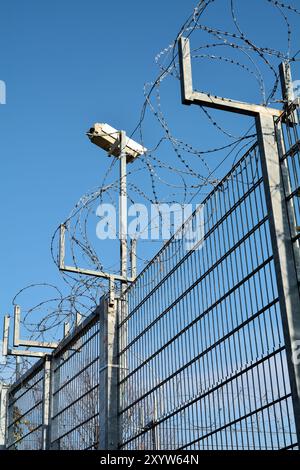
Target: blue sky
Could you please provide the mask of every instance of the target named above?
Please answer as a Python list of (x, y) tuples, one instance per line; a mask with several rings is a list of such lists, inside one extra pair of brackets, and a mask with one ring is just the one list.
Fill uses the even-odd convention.
[[(7, 88), (7, 104), (0, 107), (1, 193), (2, 220), (0, 314), (11, 313), (11, 301), (16, 292), (24, 286), (36, 282), (60, 282), (56, 267), (51, 260), (49, 248), (52, 234), (59, 223), (67, 217), (72, 207), (84, 192), (98, 185), (108, 164), (105, 155), (89, 143), (85, 131), (95, 122), (107, 122), (130, 133), (138, 121), (143, 99), (143, 85), (154, 78), (158, 72), (154, 59), (157, 53), (172, 42), (181, 26), (196, 4), (195, 0), (170, 0), (143, 2), (136, 0), (107, 2), (103, 0), (91, 0), (87, 3), (80, 0), (54, 0), (50, 2), (3, 0), (1, 7), (0, 28), (0, 79), (5, 81)], [(283, 18), (271, 15), (269, 2), (256, 0), (250, 3), (237, 0), (245, 29), (265, 45), (284, 49)], [(250, 79), (238, 79), (225, 67), (214, 70), (214, 64), (195, 70), (203, 88), (230, 95), (238, 99), (257, 100), (258, 96)], [(208, 148), (224, 141), (222, 136), (217, 138), (197, 125), (199, 110), (181, 107), (178, 87), (166, 93), (166, 110), (172, 117), (175, 130), (183, 129), (190, 138), (201, 142), (201, 147)], [(208, 19), (226, 30), (230, 22), (222, 15), (228, 1), (220, 0)], [(247, 129), (246, 118), (219, 115), (221, 122), (228, 124), (238, 133), (240, 128)], [(299, 21), (293, 23), (294, 37), (299, 37)], [(146, 132), (147, 145), (151, 146), (151, 125)], [(295, 65), (294, 74), (297, 79), (298, 69)], [(223, 167), (220, 174), (225, 172), (229, 167)]]

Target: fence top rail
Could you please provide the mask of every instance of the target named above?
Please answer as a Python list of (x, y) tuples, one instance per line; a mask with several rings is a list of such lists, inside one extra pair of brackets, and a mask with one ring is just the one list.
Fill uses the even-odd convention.
[[(164, 243), (161, 248), (144, 268), (137, 276), (124, 292), (122, 296), (124, 298), (136, 284), (138, 281), (151, 265), (155, 263), (155, 262), (166, 248), (170, 245), (177, 235), (195, 215), (197, 211), (197, 208), (171, 237), (171, 238)], [(214, 188), (204, 199), (201, 203), (203, 205), (207, 203), (208, 201), (220, 188), (232, 174), (251, 153), (254, 150), (259, 146), (257, 140), (230, 169), (222, 179), (218, 183)]]

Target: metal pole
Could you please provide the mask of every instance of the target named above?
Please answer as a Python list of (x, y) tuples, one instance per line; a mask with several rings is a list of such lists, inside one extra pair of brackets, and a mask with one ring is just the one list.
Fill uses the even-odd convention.
[(76, 327), (79, 326), (80, 322), (81, 322), (82, 316), (80, 312), (76, 312), (76, 318), (75, 323), (76, 321)]
[(51, 379), (51, 361), (50, 357), (45, 356), (44, 371), (43, 394), (43, 418), (42, 441), (42, 450), (46, 450), (50, 448), (50, 395), (51, 385), (50, 387)]
[(294, 345), (300, 344), (300, 297), (289, 222), (289, 216), (285, 197), (285, 193), (278, 149), (275, 137), (274, 118), (266, 113), (257, 115), (256, 122), (258, 138), (260, 150), (265, 192), (269, 218), (271, 240), (273, 252), (279, 298), (287, 356), (287, 361), (291, 388), (297, 438), (300, 443), (300, 365), (293, 361), (292, 350)]
[(136, 252), (137, 240), (133, 238), (132, 240), (131, 238), (131, 247), (130, 251), (131, 265), (131, 277), (133, 281), (136, 277), (137, 273), (137, 259)]
[[(293, 83), (290, 62), (284, 62), (279, 65), (279, 72), (281, 84), (282, 93), (282, 97), (284, 101), (284, 107), (286, 111), (291, 103), (295, 100), (295, 96), (293, 87)], [(294, 111), (293, 116), (293, 120), (295, 124), (298, 124), (298, 116), (296, 111)]]
[[(288, 166), (287, 159), (282, 157), (286, 154), (287, 150), (285, 144), (283, 135), (284, 131), (282, 122), (277, 122), (276, 127), (276, 137), (280, 159), (283, 160), (281, 164), (281, 171), (284, 189), (286, 195), (291, 194), (292, 192)], [(287, 207), (289, 219), (290, 231), (291, 239), (294, 240), (297, 235), (297, 230), (296, 209), (293, 198), (290, 198), (287, 202)], [(297, 274), (298, 280), (300, 279), (300, 251), (298, 247), (297, 243), (294, 243), (294, 256), (295, 266)], [(295, 110), (293, 114), (298, 114)], [(286, 125), (290, 125), (290, 123), (286, 123)]]
[(181, 89), (182, 103), (185, 104), (190, 105), (193, 94), (192, 68), (191, 61), (191, 56), (189, 39), (181, 37), (179, 43), (179, 48), (178, 52), (179, 54), (179, 58), (181, 81)]
[[(109, 285), (109, 300), (103, 298), (100, 307), (100, 361), (99, 384), (100, 403), (99, 408), (99, 450), (114, 450), (118, 449), (119, 441), (119, 418), (118, 414), (120, 397), (118, 384), (119, 380), (119, 346), (117, 324), (118, 326), (118, 313), (117, 304), (115, 298), (115, 276), (111, 275)], [(119, 217), (120, 259), (120, 275), (125, 279), (127, 279), (127, 200), (127, 158), (125, 150), (126, 146), (126, 132), (120, 131), (119, 147), (120, 151), (119, 157), (120, 169)], [(126, 283), (121, 280), (121, 296), (126, 287)]]
[(20, 378), (21, 374), (20, 365), (21, 367), (21, 361), (20, 356), (16, 356), (16, 367), (15, 371), (16, 381)]
[(61, 224), (60, 227), (60, 233), (59, 252), (59, 269), (62, 270), (64, 269), (65, 265), (65, 236), (66, 226), (63, 224)]
[(3, 334), (2, 354), (5, 357), (5, 359), (8, 354), (8, 350), (9, 334), (10, 317), (9, 315), (5, 315), (4, 317)]
[(119, 439), (118, 401), (119, 400), (118, 385), (118, 346), (117, 323), (116, 306), (110, 304), (104, 297), (100, 305), (100, 323), (99, 327), (100, 335), (100, 360), (99, 383), (99, 450), (114, 450), (118, 449)]
[(65, 338), (68, 334), (69, 336), (70, 330), (70, 323), (68, 322), (64, 322), (64, 336)]
[(282, 97), (283, 99), (286, 103), (286, 107), (288, 107), (288, 105), (294, 101), (294, 95), (292, 77), (291, 71), (290, 64), (289, 62), (284, 62), (279, 65), (280, 82), (281, 80)]
[(19, 347), (20, 329), (20, 306), (16, 305), (14, 307), (14, 328), (13, 345), (17, 347), (18, 345)]
[(59, 436), (60, 434), (59, 417), (56, 416), (59, 411), (60, 402), (60, 395), (58, 391), (61, 385), (61, 369), (60, 365), (63, 361), (63, 355), (52, 356), (51, 367), (51, 376), (50, 391), (51, 389), (50, 398), (50, 407), (52, 415), (55, 419), (51, 419), (51, 425), (48, 433), (49, 443), (49, 448), (52, 450), (60, 450), (60, 441)]
[[(121, 260), (120, 265), (121, 275), (127, 279), (127, 259), (128, 255), (127, 236), (127, 158), (125, 150), (126, 146), (126, 133), (122, 130), (120, 133), (120, 228)], [(126, 317), (127, 305), (125, 294), (127, 283), (121, 281), (120, 299), (115, 306), (115, 315), (117, 315), (116, 324), (117, 326), (119, 319), (122, 321)], [(117, 347), (116, 354), (127, 345), (127, 326), (123, 325), (122, 334), (118, 337), (119, 332), (117, 331), (115, 340)], [(121, 364), (119, 356), (116, 358), (118, 365), (118, 369), (116, 369), (116, 373), (118, 380), (122, 380), (126, 373), (127, 362), (126, 353), (123, 356)], [(121, 409), (123, 398), (123, 391), (117, 384), (116, 389), (116, 401), (117, 413)], [(119, 429), (118, 431), (120, 440), (120, 431), (121, 423), (119, 418), (118, 423)], [(131, 252), (131, 262), (133, 260)]]

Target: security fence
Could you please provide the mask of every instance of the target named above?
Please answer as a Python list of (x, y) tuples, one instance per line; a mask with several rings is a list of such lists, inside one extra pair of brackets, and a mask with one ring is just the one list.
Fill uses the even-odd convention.
[[(9, 389), (8, 399), (7, 447), (11, 449), (96, 449), (112, 418), (119, 421), (119, 448), (126, 450), (149, 449), (182, 449), (189, 450), (226, 449), (298, 449), (296, 420), (297, 402), (287, 316), (282, 307), (283, 303), (278, 277), (278, 263), (274, 251), (274, 233), (260, 148), (256, 142), (206, 198), (201, 207), (201, 236), (192, 247), (186, 244), (187, 236), (199, 221), (196, 212), (165, 245), (123, 294), (118, 311), (115, 363), (102, 366), (100, 357), (107, 340), (100, 328), (100, 314), (110, 316), (103, 301), (97, 310), (60, 343), (58, 348), (35, 365)], [(296, 226), (300, 225), (299, 188), (300, 167), (298, 129), (298, 101), (275, 124), (285, 190), (285, 203), (288, 207), (291, 236), (294, 249), (294, 266), (299, 276), (299, 234)], [(112, 373), (109, 368), (119, 370), (117, 388), (119, 403), (107, 403)], [(108, 382), (99, 386), (100, 372), (108, 368), (105, 378)], [(110, 308), (117, 308), (110, 295)]]
[(172, 237), (127, 292), (128, 314), (121, 324), (120, 329), (126, 329), (127, 343), (122, 345), (120, 355), (129, 370), (121, 382), (123, 431), (122, 447), (128, 449), (158, 448), (163, 449), (263, 449), (286, 448), (297, 444), (291, 398), (286, 353), (270, 236), (269, 218), (265, 200), (262, 174), (257, 144), (245, 155), (203, 203), (205, 234), (198, 248), (185, 252), (184, 238)]

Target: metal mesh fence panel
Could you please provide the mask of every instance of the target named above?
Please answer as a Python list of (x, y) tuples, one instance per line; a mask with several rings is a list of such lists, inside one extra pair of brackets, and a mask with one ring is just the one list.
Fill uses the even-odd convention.
[(121, 448), (126, 449), (269, 449), (290, 448), (297, 445), (281, 316), (270, 236), (270, 232), (258, 146), (254, 145), (206, 199), (202, 206), (203, 236), (194, 248), (186, 249), (185, 226), (162, 249), (128, 289), (126, 295), (128, 310), (123, 313), (119, 327), (120, 339), (120, 362), (123, 369), (120, 380), (122, 435)]
[(96, 314), (83, 325), (71, 341), (67, 340), (53, 355), (52, 366), (52, 379), (53, 383), (52, 400), (51, 447), (55, 449), (97, 449), (99, 438), (99, 422), (98, 418), (99, 408), (99, 320)]

